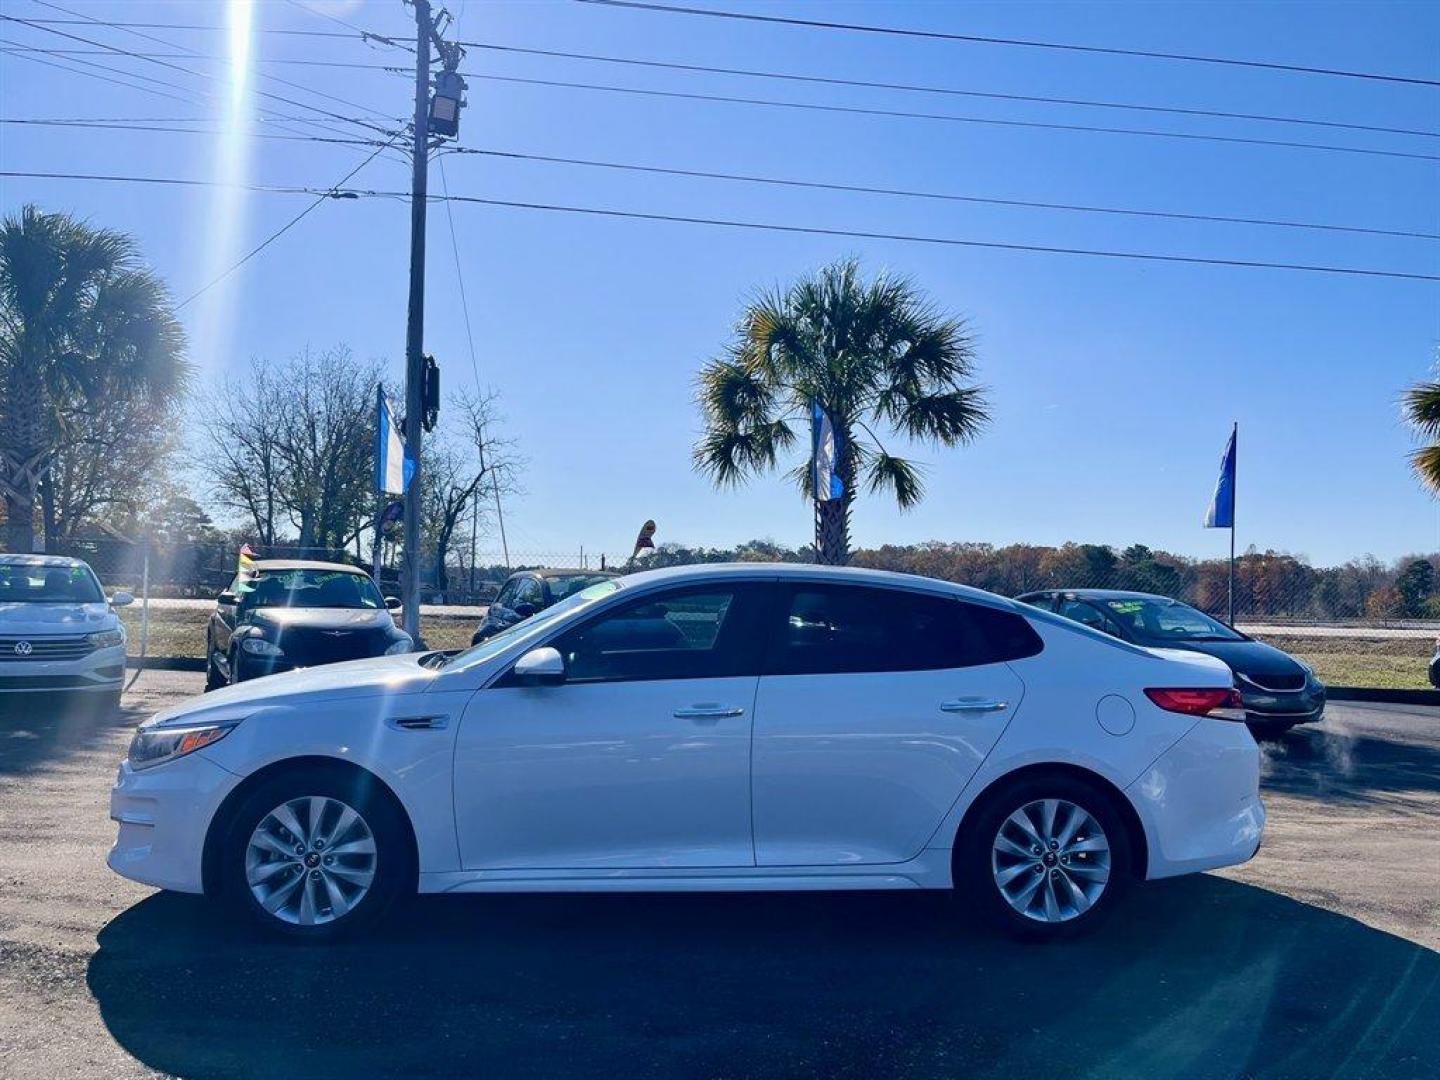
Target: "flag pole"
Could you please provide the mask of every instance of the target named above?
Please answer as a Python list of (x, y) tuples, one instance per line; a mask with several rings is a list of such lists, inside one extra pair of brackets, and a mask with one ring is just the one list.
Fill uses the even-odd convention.
[(1230, 527), (1230, 546), (1227, 595), (1227, 621), (1233, 629), (1235, 620), (1234, 601), (1235, 573), (1235, 523), (1236, 497), (1238, 486), (1238, 421), (1232, 423), (1232, 440), (1234, 456), (1234, 464), (1232, 472)]

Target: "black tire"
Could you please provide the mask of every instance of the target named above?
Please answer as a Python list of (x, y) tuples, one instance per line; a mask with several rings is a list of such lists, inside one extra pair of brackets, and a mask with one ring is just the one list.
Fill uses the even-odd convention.
[(207, 634), (206, 649), (206, 676), (204, 691), (209, 692), (221, 688), (227, 684), (227, 680), (214, 661), (214, 644)]
[[(1064, 773), (1033, 773), (988, 792), (968, 816), (956, 845), (954, 872), (956, 891), (966, 906), (992, 926), (1017, 938), (1046, 941), (1068, 938), (1088, 932), (1104, 921), (1133, 881), (1133, 856), (1128, 827), (1115, 803), (1113, 794), (1098, 784)], [(997, 863), (994, 848), (1007, 819), (1025, 807), (1047, 800), (1064, 800), (1082, 809), (1099, 827), (1109, 848), (1108, 876), (1096, 895), (1085, 900), (1085, 908), (1059, 921), (1048, 922), (1018, 911), (1006, 898), (996, 880)], [(1080, 908), (1079, 898), (1068, 892), (1070, 877), (1056, 878), (1056, 894), (1067, 909)], [(1036, 875), (1043, 875), (1051, 857), (1042, 851), (1037, 861), (1043, 868)], [(1087, 852), (1073, 856), (1077, 861), (1096, 857)], [(1044, 900), (1043, 893), (1036, 892), (1036, 904)], [(1050, 875), (1065, 868), (1052, 865)], [(1093, 864), (1086, 867), (1089, 874), (1097, 872)]]
[[(372, 776), (347, 767), (305, 766), (276, 774), (250, 792), (225, 822), (220, 852), (220, 881), (222, 898), (266, 931), (301, 941), (319, 943), (349, 937), (373, 928), (401, 897), (415, 891), (415, 859), (411, 835), (401, 809)], [(356, 812), (373, 840), (373, 876), (366, 891), (342, 914), (335, 916), (327, 896), (327, 882), (301, 880), (294, 895), (313, 888), (316, 916), (329, 919), (306, 926), (266, 911), (247, 881), (247, 851), (257, 826), (279, 806), (315, 796), (338, 801)], [(312, 877), (319, 867), (307, 871), (297, 858), (296, 869), (300, 878)]]

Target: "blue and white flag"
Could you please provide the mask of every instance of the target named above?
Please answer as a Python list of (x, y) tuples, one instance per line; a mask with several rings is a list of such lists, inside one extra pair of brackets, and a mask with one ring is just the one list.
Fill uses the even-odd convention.
[(1222, 459), (1221, 470), (1204, 524), (1208, 528), (1234, 528), (1234, 518), (1236, 478), (1236, 441), (1238, 428), (1233, 429)]
[(377, 387), (377, 428), (375, 482), (377, 493), (403, 495), (414, 471), (413, 463), (406, 452), (404, 442), (399, 428), (395, 421), (387, 398), (382, 387)]
[(814, 496), (818, 503), (842, 499), (845, 492), (844, 483), (838, 471), (839, 463), (844, 451), (842, 434), (836, 430), (830, 418), (819, 402), (812, 402), (812, 475)]

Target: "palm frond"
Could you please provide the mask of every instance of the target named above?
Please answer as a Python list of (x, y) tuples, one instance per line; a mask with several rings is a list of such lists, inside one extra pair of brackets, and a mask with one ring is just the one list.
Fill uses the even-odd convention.
[(1405, 392), (1402, 401), (1403, 412), (1408, 422), (1423, 434), (1430, 437), (1440, 436), (1440, 381), (1431, 381), (1418, 384)]
[(902, 511), (911, 509), (923, 499), (923, 483), (919, 466), (914, 462), (876, 450), (866, 465), (865, 472), (868, 490), (875, 494), (886, 489), (892, 492), (897, 504)]
[(1434, 494), (1440, 495), (1440, 446), (1431, 445), (1415, 450), (1410, 456), (1411, 465), (1419, 481)]
[(972, 442), (990, 422), (990, 416), (982, 388), (971, 387), (906, 398), (897, 403), (897, 415), (893, 418), (898, 429), (911, 438), (938, 442), (949, 447)]

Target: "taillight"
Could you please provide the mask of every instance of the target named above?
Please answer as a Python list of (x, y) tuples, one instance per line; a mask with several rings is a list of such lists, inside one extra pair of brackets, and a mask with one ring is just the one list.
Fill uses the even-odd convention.
[(1237, 688), (1149, 688), (1144, 691), (1147, 697), (1159, 707), (1168, 711), (1227, 720), (1245, 721), (1245, 712), (1241, 696)]

